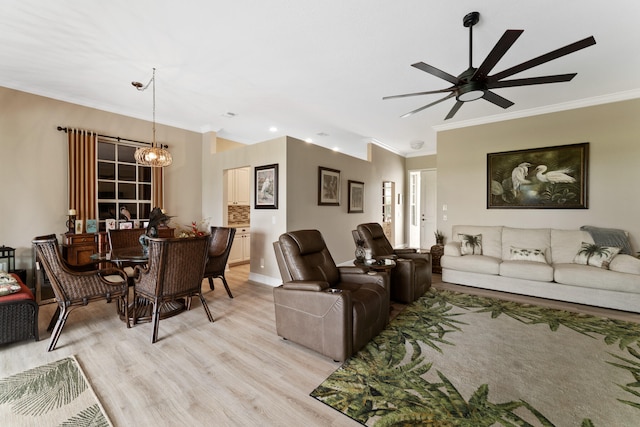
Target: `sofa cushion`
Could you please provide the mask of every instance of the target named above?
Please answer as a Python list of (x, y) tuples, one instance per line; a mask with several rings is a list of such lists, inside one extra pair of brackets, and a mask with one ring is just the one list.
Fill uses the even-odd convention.
[(518, 248), (511, 246), (509, 260), (518, 261), (531, 261), (536, 262), (547, 263), (545, 254), (547, 249)]
[(460, 242), (461, 252), (462, 255), (482, 255), (482, 234), (475, 235), (463, 234), (458, 234), (458, 238)]
[(517, 260), (513, 261), (509, 260), (505, 260), (500, 265), (500, 276), (546, 282), (553, 282), (554, 274), (554, 270), (552, 266), (544, 262), (529, 261)]
[[(511, 259), (511, 247), (522, 248), (532, 248), (544, 250), (546, 254), (551, 246), (551, 230), (547, 228), (541, 229), (512, 228), (508, 227), (504, 227), (502, 233), (502, 250), (501, 255), (504, 260), (508, 260)], [(546, 258), (546, 262), (550, 263), (550, 258)]]
[(579, 230), (567, 230), (551, 229), (551, 258), (553, 263), (573, 263), (575, 256), (580, 249), (582, 242), (593, 243), (593, 240), (588, 232)]
[(623, 254), (619, 254), (612, 260), (608, 268), (613, 271), (632, 274), (640, 275), (640, 259), (632, 256)]
[(584, 287), (615, 291), (635, 293), (640, 292), (640, 275), (617, 272), (596, 267), (587, 266), (571, 263), (573, 264), (558, 264), (554, 265), (554, 280), (558, 283), (580, 287)]
[(502, 226), (478, 226), (456, 225), (452, 227), (452, 236), (459, 242), (458, 234), (478, 235), (482, 234), (482, 254), (485, 255), (496, 258), (502, 258)]
[(501, 259), (484, 255), (467, 255), (465, 256), (443, 256), (441, 259), (441, 267), (461, 271), (465, 271), (477, 273), (499, 275)]
[(592, 226), (582, 226), (580, 229), (588, 232), (592, 237), (595, 243), (602, 246), (607, 246), (620, 247), (621, 249), (620, 253), (623, 254), (632, 255), (633, 253), (629, 239), (629, 235), (625, 230), (608, 228), (604, 228)]
[(576, 264), (588, 265), (605, 269), (608, 269), (610, 263), (615, 256), (620, 252), (621, 248), (617, 247), (601, 246), (595, 244), (583, 242), (580, 249), (573, 260)]

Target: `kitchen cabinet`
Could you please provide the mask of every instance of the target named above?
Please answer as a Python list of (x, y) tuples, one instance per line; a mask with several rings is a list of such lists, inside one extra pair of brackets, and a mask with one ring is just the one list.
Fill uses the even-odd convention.
[(231, 249), (229, 254), (228, 263), (230, 265), (240, 264), (249, 262), (250, 258), (250, 241), (251, 237), (249, 228), (237, 228), (236, 231)]
[(228, 171), (228, 205), (250, 205), (250, 167), (243, 167), (245, 168), (232, 169)]

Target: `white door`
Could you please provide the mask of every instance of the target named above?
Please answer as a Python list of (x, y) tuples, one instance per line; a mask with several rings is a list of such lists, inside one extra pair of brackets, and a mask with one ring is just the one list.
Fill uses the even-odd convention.
[(437, 174), (436, 170), (424, 170), (420, 172), (420, 214), (421, 218), (420, 223), (420, 248), (429, 248), (435, 244), (435, 238), (434, 233), (437, 229)]
[(421, 176), (420, 171), (411, 171), (409, 174), (409, 198), (408, 202), (409, 216), (409, 246), (412, 248), (417, 248), (421, 247), (421, 228), (422, 223), (421, 218), (421, 202), (420, 204), (421, 197), (420, 186)]

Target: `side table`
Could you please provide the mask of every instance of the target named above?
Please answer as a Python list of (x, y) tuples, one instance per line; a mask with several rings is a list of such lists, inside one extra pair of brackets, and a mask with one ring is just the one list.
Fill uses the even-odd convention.
[(444, 252), (444, 245), (438, 244), (432, 246), (430, 250), (432, 266), (432, 273), (442, 274), (442, 269), (440, 264), (440, 260)]

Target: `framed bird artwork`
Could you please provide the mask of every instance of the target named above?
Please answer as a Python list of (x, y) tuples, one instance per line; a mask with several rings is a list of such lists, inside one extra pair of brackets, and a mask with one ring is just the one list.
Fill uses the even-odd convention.
[(575, 144), (487, 154), (487, 208), (519, 208), (584, 209), (588, 208), (588, 162), (589, 142)]

